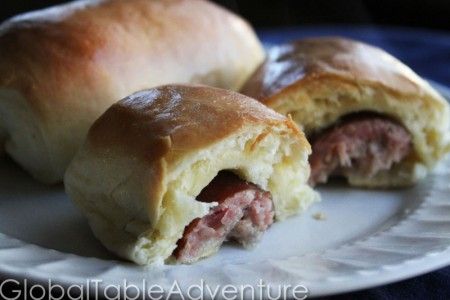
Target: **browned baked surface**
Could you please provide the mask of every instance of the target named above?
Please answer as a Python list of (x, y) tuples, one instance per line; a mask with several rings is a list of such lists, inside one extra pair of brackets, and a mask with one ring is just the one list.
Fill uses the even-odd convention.
[(314, 80), (318, 80), (322, 77), (339, 77), (353, 80), (375, 82), (389, 89), (404, 94), (424, 94), (423, 84), (412, 71), (383, 50), (365, 43), (339, 37), (323, 37), (319, 38), (309, 38), (274, 47), (269, 52), (265, 62), (258, 68), (242, 89), (242, 93), (264, 102), (270, 103), (273, 96), (290, 87)]
[[(219, 141), (251, 124), (261, 124), (276, 125), (285, 123), (292, 129), (302, 135), (292, 121), (265, 107), (255, 100), (240, 94), (227, 90), (200, 86), (168, 85), (134, 94), (120, 101), (107, 110), (94, 124), (88, 133), (88, 141), (92, 147), (109, 148), (121, 148), (126, 153), (145, 157), (152, 161), (165, 157), (168, 161), (179, 153), (193, 152)], [(303, 147), (309, 147), (306, 140), (302, 139)]]

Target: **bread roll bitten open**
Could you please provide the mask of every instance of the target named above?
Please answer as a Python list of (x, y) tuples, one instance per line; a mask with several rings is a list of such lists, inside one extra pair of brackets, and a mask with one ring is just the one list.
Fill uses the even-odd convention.
[(113, 103), (137, 91), (169, 83), (183, 83), (204, 84), (237, 91), (264, 58), (264, 51), (250, 25), (243, 19), (211, 2), (202, 0), (80, 0), (17, 16), (0, 24), (0, 153), (4, 150), (35, 178), (44, 183), (60, 182), (69, 163), (84, 140), (90, 126)]
[(69, 166), (65, 176), (66, 191), (87, 217), (95, 235), (112, 251), (139, 264), (172, 261), (190, 263), (216, 252), (225, 239), (235, 240), (245, 246), (252, 246), (272, 222), (273, 218), (280, 220), (306, 209), (319, 196), (308, 186), (310, 145), (294, 122), (252, 99), (231, 91), (201, 86), (168, 85), (139, 92), (116, 103), (101, 116), (90, 129), (86, 142)]
[(282, 114), (289, 115), (305, 132), (312, 145), (312, 154), (310, 158), (312, 176), (310, 180), (312, 184), (326, 182), (330, 176), (337, 175), (345, 176), (351, 185), (369, 187), (391, 187), (411, 185), (421, 178), (450, 150), (450, 111), (448, 102), (426, 82), (405, 65), (381, 49), (359, 42), (342, 38), (325, 37), (306, 39), (275, 47), (270, 50), (265, 61), (250, 78), (241, 91), (245, 94), (258, 100)]

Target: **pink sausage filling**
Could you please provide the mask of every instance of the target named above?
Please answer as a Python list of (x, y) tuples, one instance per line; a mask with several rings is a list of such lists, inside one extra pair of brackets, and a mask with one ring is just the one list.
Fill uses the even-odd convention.
[(225, 171), (221, 171), (201, 192), (197, 197), (197, 200), (203, 202), (217, 202), (220, 204), (212, 209), (210, 213), (203, 217), (193, 220), (185, 229), (182, 237), (177, 243), (177, 247), (173, 253), (178, 262), (189, 263), (210, 255), (218, 250), (222, 243), (227, 240), (233, 240), (241, 244), (245, 247), (251, 247), (258, 241), (265, 230), (272, 224), (274, 215), (273, 210), (271, 196), (269, 192), (264, 191), (255, 185), (242, 180), (231, 172)]
[(309, 182), (313, 185), (327, 182), (329, 176), (336, 175), (340, 175), (345, 176), (351, 174), (356, 174), (360, 176), (371, 177), (383, 170), (389, 170), (392, 166), (405, 158), (411, 152), (411, 137), (408, 131), (399, 123), (386, 117), (373, 114), (367, 114), (361, 113), (345, 120), (333, 127), (318, 135), (312, 142), (312, 154), (309, 159), (311, 167), (311, 174)]

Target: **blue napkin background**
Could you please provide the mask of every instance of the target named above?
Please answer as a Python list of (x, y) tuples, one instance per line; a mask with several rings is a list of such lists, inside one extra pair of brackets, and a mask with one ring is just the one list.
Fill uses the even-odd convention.
[[(259, 30), (258, 34), (265, 45), (269, 46), (306, 37), (325, 36), (343, 36), (366, 42), (380, 47), (393, 55), (409, 66), (418, 74), (443, 86), (450, 87), (450, 33), (422, 29), (389, 27), (381, 27), (327, 26), (321, 27), (295, 27), (279, 29), (271, 29)], [(410, 279), (380, 287), (329, 297), (325, 297), (321, 299), (450, 299), (450, 266), (442, 269)]]

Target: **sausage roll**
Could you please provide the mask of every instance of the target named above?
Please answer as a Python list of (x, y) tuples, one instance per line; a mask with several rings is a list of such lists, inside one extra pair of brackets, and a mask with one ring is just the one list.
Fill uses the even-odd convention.
[(85, 143), (69, 166), (64, 180), (67, 193), (86, 215), (94, 233), (108, 249), (139, 264), (167, 262), (191, 263), (215, 253), (225, 240), (233, 240), (247, 247), (254, 245), (271, 223), (304, 210), (319, 197), (307, 183), (310, 171), (308, 161), (310, 146), (303, 134), (291, 120), (266, 107), (257, 101), (231, 91), (201, 86), (167, 85), (136, 93), (113, 105), (91, 126)]
[(192, 0), (83, 0), (17, 16), (0, 25), (0, 152), (4, 149), (10, 156), (37, 179), (46, 183), (54, 183), (62, 180), (65, 169), (84, 139), (89, 127), (107, 108), (120, 99), (136, 91), (168, 83), (200, 83), (235, 90), (239, 88), (264, 58), (263, 48), (249, 25), (239, 17), (207, 1)]
[(424, 176), (449, 149), (449, 106), (446, 100), (426, 82), (405, 65), (381, 49), (359, 42), (343, 38), (326, 37), (306, 39), (272, 48), (266, 60), (255, 72), (242, 89), (243, 93), (257, 99), (280, 113), (291, 116), (294, 121), (303, 128), (312, 146), (310, 183), (314, 184), (326, 182), (330, 176), (345, 176), (351, 185), (367, 187), (393, 187), (411, 185)]

